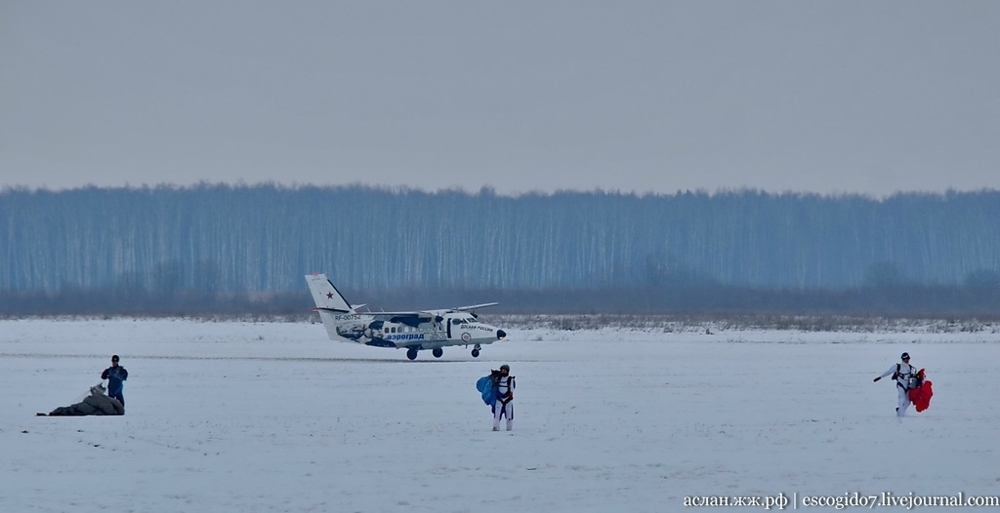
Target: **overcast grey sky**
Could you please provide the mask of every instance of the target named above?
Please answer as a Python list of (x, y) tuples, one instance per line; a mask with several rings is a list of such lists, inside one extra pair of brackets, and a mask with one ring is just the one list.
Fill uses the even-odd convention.
[(502, 194), (563, 189), (674, 192), (681, 189), (757, 188), (770, 191), (859, 192), (879, 196), (898, 191), (1000, 189), (1000, 1), (637, 1), (369, 2), (293, 1), (48, 2), (5, 0), (0, 2), (0, 185), (62, 188), (99, 185), (217, 182), (358, 183), (437, 189), (459, 187), (473, 191), (489, 185)]

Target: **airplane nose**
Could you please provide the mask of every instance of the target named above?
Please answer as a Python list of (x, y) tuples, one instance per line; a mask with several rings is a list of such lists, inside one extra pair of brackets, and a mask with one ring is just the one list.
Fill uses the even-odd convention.
[(496, 333), (497, 335), (498, 340), (502, 340), (506, 337), (506, 333), (504, 330), (500, 329), (498, 329)]

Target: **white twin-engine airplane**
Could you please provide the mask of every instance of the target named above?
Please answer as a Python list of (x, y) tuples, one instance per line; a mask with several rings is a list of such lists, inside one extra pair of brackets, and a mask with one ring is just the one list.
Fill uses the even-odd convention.
[(325, 274), (314, 274), (305, 276), (322, 322), (331, 340), (358, 343), (373, 346), (407, 349), (407, 358), (415, 360), (420, 350), (431, 350), (434, 357), (441, 358), (445, 346), (473, 346), (471, 354), (474, 358), (479, 356), (482, 344), (490, 344), (507, 336), (504, 330), (479, 322), (474, 310), (499, 304), (495, 302), (447, 309), (400, 312), (358, 312), (363, 305), (353, 306), (345, 300)]

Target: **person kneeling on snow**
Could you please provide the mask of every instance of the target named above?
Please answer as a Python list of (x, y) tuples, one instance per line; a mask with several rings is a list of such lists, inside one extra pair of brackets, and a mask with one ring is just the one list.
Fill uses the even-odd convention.
[(494, 421), (493, 424), (493, 431), (499, 431), (500, 420), (502, 416), (506, 416), (506, 430), (511, 432), (514, 415), (513, 398), (513, 391), (515, 387), (515, 377), (510, 375), (510, 369), (509, 365), (505, 364), (500, 367), (500, 370), (495, 380), (494, 386), (496, 391), (496, 400), (493, 406)]
[(908, 393), (910, 390), (919, 386), (918, 379), (916, 375), (916, 369), (909, 364), (910, 358), (909, 353), (905, 352), (901, 354), (901, 363), (895, 364), (879, 376), (873, 379), (875, 383), (884, 377), (891, 375), (896, 382), (896, 386), (898, 395), (896, 412), (898, 417), (904, 417), (907, 409), (911, 403)]
[(69, 406), (57, 408), (48, 414), (50, 416), (76, 416), (99, 415), (124, 415), (124, 407), (118, 400), (107, 396), (104, 387), (100, 384), (90, 388), (90, 395), (86, 397), (83, 401)]

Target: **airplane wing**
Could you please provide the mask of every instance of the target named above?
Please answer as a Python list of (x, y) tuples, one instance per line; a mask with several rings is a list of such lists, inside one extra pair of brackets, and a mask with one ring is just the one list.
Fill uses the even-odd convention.
[(388, 311), (373, 311), (357, 312), (365, 315), (382, 316), (402, 317), (411, 316), (425, 318), (430, 318), (443, 315), (447, 313), (459, 311), (469, 311), (500, 304), (497, 302), (463, 306), (453, 308), (413, 311), (398, 311), (394, 312)]
[(464, 306), (454, 308), (453, 310), (460, 311), (468, 311), (486, 307), (498, 305), (498, 302), (492, 302), (490, 303), (486, 303), (474, 305)]
[(433, 318), (434, 316), (433, 312), (415, 311), (400, 311), (396, 312), (386, 311), (365, 311), (357, 313), (364, 315), (369, 315), (377, 317), (397, 317), (420, 318)]

